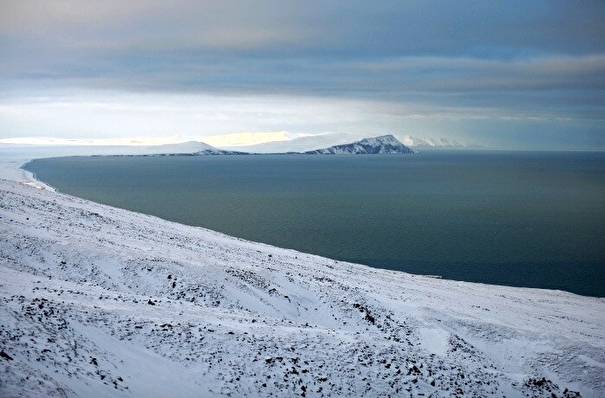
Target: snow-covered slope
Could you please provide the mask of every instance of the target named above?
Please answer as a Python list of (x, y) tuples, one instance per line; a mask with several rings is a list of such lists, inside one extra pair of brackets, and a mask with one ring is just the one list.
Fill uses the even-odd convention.
[(461, 396), (566, 396), (605, 397), (605, 300), (561, 292), (463, 283), (374, 269), (241, 240), (203, 229), (191, 227), (0, 179), (0, 397), (66, 396), (71, 397), (213, 397), (429, 396), (438, 397)]
[(349, 143), (354, 141), (359, 137), (344, 133), (331, 133), (329, 134), (324, 134), (301, 137), (282, 141), (277, 141), (266, 143), (247, 146), (226, 147), (222, 149), (236, 150), (250, 153), (261, 154), (287, 153), (292, 152), (302, 152), (324, 148), (336, 145)]
[[(234, 150), (251, 153), (276, 153), (305, 152), (318, 150), (340, 145), (348, 144), (363, 139), (357, 135), (340, 133), (333, 133), (329, 134), (316, 135), (298, 138), (290, 140), (278, 141), (267, 143), (248, 146), (228, 147), (222, 148), (228, 150)], [(471, 148), (485, 148), (484, 146), (466, 142), (460, 142), (454, 139), (448, 138), (421, 138), (416, 136), (399, 134), (394, 136), (404, 145), (411, 148), (436, 148), (445, 149), (450, 148), (454, 149)]]
[(436, 148), (445, 149), (450, 148), (455, 149), (468, 148), (468, 149), (475, 148), (473, 149), (486, 148), (482, 145), (472, 143), (468, 143), (460, 142), (454, 139), (441, 137), (442, 138), (421, 138), (408, 135), (403, 136), (399, 139), (407, 146), (417, 148)]
[(201, 153), (218, 154), (222, 152), (222, 151), (214, 147), (203, 142), (195, 141), (189, 141), (184, 143), (172, 144), (160, 145), (155, 147), (151, 147), (152, 151), (147, 150), (144, 154), (151, 154), (155, 153), (160, 154), (186, 154)]
[(414, 151), (404, 145), (392, 135), (387, 135), (383, 136), (371, 138), (366, 138), (362, 140), (347, 144), (338, 145), (327, 148), (304, 152), (307, 154), (383, 154), (406, 153), (413, 153)]
[(195, 141), (184, 142), (184, 143), (160, 145), (152, 147), (143, 147), (136, 152), (130, 151), (133, 155), (155, 156), (160, 155), (224, 155), (245, 154), (247, 153), (219, 149), (203, 142)]

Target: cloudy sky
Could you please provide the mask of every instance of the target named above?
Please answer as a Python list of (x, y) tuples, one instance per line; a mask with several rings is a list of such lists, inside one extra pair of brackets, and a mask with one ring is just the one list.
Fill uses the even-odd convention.
[(148, 0), (60, 1), (0, 0), (0, 139), (38, 137), (111, 139), (137, 137), (171, 140), (201, 139), (213, 135), (252, 132), (294, 136), (335, 132), (368, 136), (388, 133), (426, 137), (447, 137), (498, 147), (543, 148), (605, 148), (605, 1), (402, 1), (311, 0), (301, 1), (160, 1)]

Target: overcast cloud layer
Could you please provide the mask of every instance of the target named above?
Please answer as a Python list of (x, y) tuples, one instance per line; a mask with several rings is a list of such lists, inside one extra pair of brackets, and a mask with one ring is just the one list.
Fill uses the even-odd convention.
[(296, 134), (314, 134), (334, 131), (368, 135), (386, 133), (449, 137), (503, 147), (546, 148), (605, 148), (605, 1), (455, 1), (277, 1), (101, 1), (55, 1), (49, 2), (0, 0), (0, 138), (37, 136), (78, 137), (161, 136), (175, 134), (188, 138), (245, 131), (286, 131)]

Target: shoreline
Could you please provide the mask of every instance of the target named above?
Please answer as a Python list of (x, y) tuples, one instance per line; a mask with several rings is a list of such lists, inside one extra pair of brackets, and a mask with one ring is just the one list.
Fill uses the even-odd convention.
[(304, 385), (309, 396), (450, 396), (453, 391), (466, 396), (562, 396), (577, 391), (584, 397), (601, 397), (604, 391), (605, 299), (561, 291), (454, 281), (349, 263), (233, 237), (204, 228), (194, 227), (56, 192), (36, 189), (21, 181), (1, 179), (0, 272), (4, 277), (0, 285), (0, 330), (3, 370), (0, 396), (52, 396), (59, 391), (72, 397), (99, 396), (300, 396)]
[[(64, 386), (75, 396), (95, 395), (124, 387), (137, 396), (148, 395), (148, 385), (174, 396), (173, 386), (186, 384), (181, 396), (224, 396), (221, 389), (240, 396), (300, 396), (300, 384), (318, 387), (318, 382), (329, 396), (353, 396), (365, 391), (375, 397), (410, 388), (410, 395), (445, 396), (458, 388), (466, 395), (523, 397), (563, 391), (580, 391), (583, 397), (601, 396), (605, 388), (601, 378), (605, 337), (603, 328), (605, 299), (552, 290), (499, 286), (431, 278), (348, 263), (240, 239), (198, 227), (192, 227), (54, 192), (37, 190), (18, 182), (0, 181), (3, 201), (0, 228), (0, 250), (4, 257), (0, 270), (7, 278), (0, 285), (0, 324), (9, 336), (37, 331), (25, 346), (20, 339), (6, 339), (1, 349), (14, 360), (5, 362), (4, 386), (39, 392), (30, 396), (48, 396), (38, 382), (43, 374), (45, 388)], [(156, 375), (171, 368), (170, 383), (160, 384)], [(48, 361), (47, 352), (70, 361)], [(99, 382), (99, 372), (108, 379), (110, 384)], [(205, 386), (217, 387), (211, 394), (205, 394)], [(366, 387), (364, 380), (378, 380)], [(76, 343), (78, 355), (72, 355)]]
[[(57, 148), (51, 147), (35, 147), (40, 153), (32, 154), (19, 154), (8, 159), (4, 158), (0, 163), (0, 178), (17, 181), (29, 186), (54, 192), (59, 192), (56, 188), (38, 179), (34, 173), (23, 169), (25, 165), (35, 159), (77, 156), (115, 156), (116, 148), (107, 149), (92, 147), (83, 152), (80, 147)], [(554, 284), (536, 283), (518, 283), (508, 280), (488, 280), (466, 275), (459, 275), (455, 273), (448, 275), (446, 270), (444, 275), (438, 270), (434, 270), (411, 269), (405, 270), (391, 265), (367, 263), (350, 256), (348, 258), (336, 255), (324, 254), (322, 255), (331, 258), (339, 258), (344, 261), (359, 263), (377, 269), (389, 270), (413, 274), (418, 276), (443, 278), (449, 280), (473, 283), (481, 283), (496, 286), (507, 286), (523, 288), (533, 288), (545, 290), (558, 290), (587, 297), (604, 297), (593, 290), (578, 290), (568, 286)], [(318, 253), (308, 248), (306, 250), (295, 245), (279, 244), (275, 247), (296, 247), (303, 252)], [(240, 238), (263, 244), (272, 244), (265, 241), (257, 241), (250, 235), (246, 238)], [(238, 237), (238, 235), (224, 231), (215, 225), (219, 232)], [(140, 147), (135, 155), (140, 155)], [(3, 148), (0, 145), (0, 156)], [(192, 225), (190, 222), (185, 224)]]
[(158, 145), (153, 146), (145, 145), (113, 145), (109, 146), (97, 145), (40, 145), (18, 144), (0, 144), (0, 178), (12, 181), (16, 181), (30, 185), (40, 189), (46, 189), (54, 191), (55, 189), (39, 180), (29, 172), (23, 169), (26, 164), (36, 159), (75, 156), (98, 156), (121, 155), (135, 155), (165, 153), (179, 153), (183, 152), (177, 147)]
[(23, 183), (38, 189), (51, 191), (52, 192), (57, 192), (57, 189), (44, 182), (36, 177), (35, 173), (26, 170), (24, 167), (34, 159), (30, 159), (23, 163), (19, 168), (23, 173), (25, 180)]

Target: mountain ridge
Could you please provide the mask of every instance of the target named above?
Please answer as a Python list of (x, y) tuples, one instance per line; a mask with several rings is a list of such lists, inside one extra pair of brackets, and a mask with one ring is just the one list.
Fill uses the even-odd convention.
[(356, 141), (314, 150), (299, 152), (288, 151), (284, 152), (260, 153), (220, 149), (202, 142), (192, 141), (180, 144), (172, 144), (161, 147), (165, 149), (170, 149), (162, 153), (161, 148), (153, 153), (141, 155), (126, 155), (129, 156), (193, 156), (216, 155), (255, 155), (278, 154), (404, 154), (415, 153), (415, 151), (405, 145), (392, 135), (390, 134), (376, 137), (366, 138)]
[(347, 144), (336, 145), (327, 148), (303, 152), (305, 154), (404, 154), (415, 153), (412, 149), (406, 146), (394, 137), (394, 136), (390, 134), (371, 138), (367, 138)]
[(475, 149), (486, 148), (485, 146), (477, 144), (471, 143), (464, 143), (459, 141), (455, 139), (449, 139), (444, 137), (436, 138), (425, 138), (425, 139), (409, 135), (405, 135), (403, 139), (404, 144), (412, 147), (419, 148), (427, 148), (450, 149)]
[[(329, 134), (309, 135), (288, 140), (270, 142), (259, 144), (231, 147), (217, 146), (221, 149), (259, 154), (278, 153), (296, 153), (313, 151), (339, 145), (343, 145), (362, 140), (368, 137), (359, 137), (358, 135), (343, 133), (327, 133)], [(484, 146), (476, 143), (461, 141), (456, 139), (443, 137), (437, 138), (422, 138), (411, 135), (391, 134), (406, 146), (412, 149), (416, 148), (429, 149), (433, 148), (438, 149), (476, 149), (487, 148)]]

